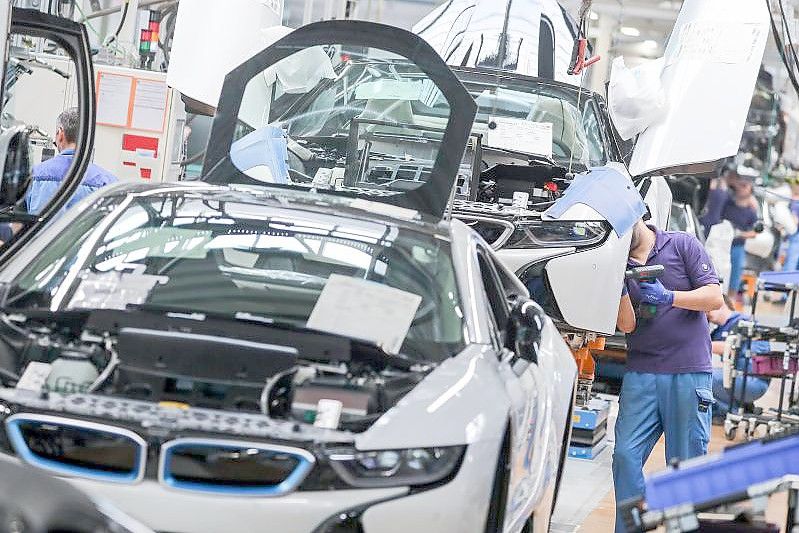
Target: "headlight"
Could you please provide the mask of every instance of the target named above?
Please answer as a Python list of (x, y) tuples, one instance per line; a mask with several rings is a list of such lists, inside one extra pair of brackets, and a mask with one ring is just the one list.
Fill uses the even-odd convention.
[(606, 221), (537, 221), (529, 224), (518, 224), (516, 229), (506, 244), (506, 248), (559, 247), (584, 247), (599, 243), (605, 239), (611, 229)]
[(450, 447), (418, 448), (392, 450), (358, 451), (351, 447), (340, 447), (327, 450), (327, 457), (333, 469), (345, 482), (354, 487), (368, 488), (430, 484), (441, 480), (453, 473), (458, 466), (465, 450), (466, 446), (454, 446)]

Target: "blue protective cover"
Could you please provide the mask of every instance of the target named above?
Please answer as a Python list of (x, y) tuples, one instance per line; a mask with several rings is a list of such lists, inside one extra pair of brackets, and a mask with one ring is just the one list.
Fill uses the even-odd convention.
[(646, 207), (639, 192), (628, 176), (614, 169), (605, 167), (597, 167), (575, 177), (563, 196), (544, 212), (544, 216), (556, 219), (560, 218), (567, 210), (576, 204), (580, 203), (590, 206), (606, 219), (620, 237), (630, 230), (646, 211)]
[(759, 284), (762, 284), (776, 286), (795, 285), (799, 286), (799, 271), (776, 271), (774, 272), (761, 272), (758, 278)]
[(660, 511), (679, 505), (689, 503), (695, 505), (718, 500), (745, 491), (753, 485), (778, 479), (784, 476), (799, 473), (799, 433), (767, 441), (756, 441), (728, 448), (722, 453), (701, 458), (681, 465), (676, 469), (655, 474), (647, 478), (645, 491), (648, 510)]
[(232, 144), (230, 152), (231, 161), (238, 169), (244, 172), (257, 166), (267, 166), (272, 174), (272, 183), (283, 184), (287, 183), (288, 173), (287, 161), (288, 157), (287, 142), (285, 134), (280, 128), (272, 126), (264, 126), (246, 135)]

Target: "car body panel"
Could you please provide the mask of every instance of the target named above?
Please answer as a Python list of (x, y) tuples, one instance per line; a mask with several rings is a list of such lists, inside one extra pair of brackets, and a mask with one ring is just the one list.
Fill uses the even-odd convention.
[[(699, 163), (712, 163), (737, 153), (769, 32), (769, 14), (767, 4), (745, 0), (686, 0), (682, 6), (664, 54), (665, 66), (661, 77), (667, 108), (663, 118), (648, 128), (639, 136), (630, 164), (630, 173), (634, 176), (658, 174), (674, 174), (671, 169)], [(711, 170), (714, 165), (708, 165), (705, 170)]]

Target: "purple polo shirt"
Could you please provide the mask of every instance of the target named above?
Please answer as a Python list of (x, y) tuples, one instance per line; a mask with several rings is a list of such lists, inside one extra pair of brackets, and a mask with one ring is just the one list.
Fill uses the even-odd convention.
[[(627, 336), (627, 370), (648, 373), (674, 373), (711, 372), (711, 345), (707, 318), (704, 312), (692, 311), (664, 305), (658, 306), (656, 316), (648, 320), (638, 319), (636, 329)], [(665, 232), (650, 226), (656, 232), (656, 240), (646, 265), (664, 265), (665, 271), (660, 281), (668, 290), (688, 291), (719, 282), (711, 261), (700, 242), (692, 235), (682, 232)], [(638, 282), (627, 280), (626, 285), (634, 307), (638, 305), (641, 296)], [(629, 266), (641, 266), (631, 260)]]
[[(723, 219), (728, 220), (736, 230), (745, 231), (751, 231), (758, 219), (758, 212), (750, 206), (741, 206), (737, 204), (732, 196), (729, 196), (727, 202), (724, 207), (723, 214)], [(745, 239), (738, 237), (733, 240), (733, 245), (744, 245)]]

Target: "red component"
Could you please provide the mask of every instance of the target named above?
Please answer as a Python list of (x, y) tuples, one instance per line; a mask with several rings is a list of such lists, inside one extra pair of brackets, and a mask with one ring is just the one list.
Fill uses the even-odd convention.
[(586, 59), (585, 55), (587, 50), (588, 41), (584, 38), (578, 38), (575, 42), (570, 66), (568, 70), (568, 74), (573, 75), (579, 74), (586, 68), (600, 60), (600, 56), (596, 56)]
[(149, 24), (149, 30), (157, 32), (160, 28), (160, 23), (156, 21), (150, 21)]
[(545, 183), (544, 186), (545, 189), (551, 192), (558, 192), (558, 185), (555, 183), (550, 181)]
[(158, 138), (146, 136), (127, 134), (123, 135), (122, 149), (128, 151), (135, 151), (139, 149), (146, 150), (151, 150), (155, 153), (155, 157), (158, 158)]
[(351, 58), (350, 55), (346, 54), (341, 54), (341, 56), (340, 57), (342, 62), (345, 62), (350, 61)]
[(127, 161), (123, 161), (123, 165), (126, 166), (130, 166), (135, 167), (136, 165), (136, 163), (135, 162)]
[(140, 175), (142, 179), (151, 179), (152, 169), (148, 168), (141, 168), (140, 171)]
[(141, 40), (144, 41), (149, 41), (151, 37), (151, 31), (147, 29), (143, 29), (142, 31), (141, 29)]

